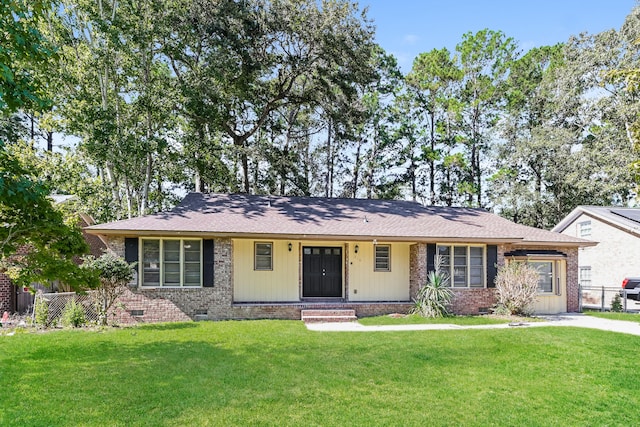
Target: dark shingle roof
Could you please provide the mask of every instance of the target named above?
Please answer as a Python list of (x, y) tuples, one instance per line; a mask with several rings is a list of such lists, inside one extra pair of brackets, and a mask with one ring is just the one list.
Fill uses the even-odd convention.
[(516, 242), (577, 246), (588, 245), (588, 241), (517, 224), (481, 209), (422, 206), (413, 202), (392, 200), (289, 197), (190, 193), (186, 196), (180, 205), (167, 212), (87, 227), (87, 231), (98, 234), (125, 235), (161, 235), (200, 234), (228, 236), (286, 236), (290, 238), (367, 239), (372, 238), (390, 240), (427, 241)]

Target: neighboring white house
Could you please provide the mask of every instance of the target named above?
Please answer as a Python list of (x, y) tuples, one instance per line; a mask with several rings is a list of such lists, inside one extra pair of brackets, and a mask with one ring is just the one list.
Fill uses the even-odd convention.
[(629, 276), (634, 277), (640, 276), (640, 208), (605, 207), (591, 206), (578, 206), (551, 230), (568, 236), (582, 238), (599, 242), (596, 246), (580, 247), (578, 256), (579, 272), (579, 282), (584, 287), (620, 287), (624, 278)]

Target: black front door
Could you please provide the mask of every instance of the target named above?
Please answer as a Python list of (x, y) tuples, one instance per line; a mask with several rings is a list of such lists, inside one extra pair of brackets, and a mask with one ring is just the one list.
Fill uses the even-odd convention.
[(338, 247), (303, 247), (303, 297), (342, 297), (342, 248)]

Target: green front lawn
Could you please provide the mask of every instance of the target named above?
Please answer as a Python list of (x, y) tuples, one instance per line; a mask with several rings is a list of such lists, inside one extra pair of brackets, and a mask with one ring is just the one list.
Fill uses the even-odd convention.
[(591, 316), (596, 317), (614, 320), (620, 320), (627, 321), (640, 322), (640, 314), (636, 313), (612, 312), (588, 311), (584, 310), (584, 314)]
[(640, 381), (634, 373), (636, 366), (629, 366), (640, 345), (640, 337), (578, 328), (549, 327), (490, 330), (439, 330), (408, 332), (310, 332), (299, 321), (187, 322), (98, 332), (74, 331), (0, 336), (0, 425), (5, 426), (229, 426), (476, 425), (632, 425), (640, 424)]
[(359, 323), (369, 326), (388, 325), (428, 324), (450, 324), (466, 326), (481, 325), (509, 323), (514, 321), (514, 319), (496, 317), (494, 316), (452, 316), (437, 318), (427, 318), (417, 315), (408, 315), (401, 317), (394, 317), (386, 315), (382, 316), (368, 317), (358, 318)]

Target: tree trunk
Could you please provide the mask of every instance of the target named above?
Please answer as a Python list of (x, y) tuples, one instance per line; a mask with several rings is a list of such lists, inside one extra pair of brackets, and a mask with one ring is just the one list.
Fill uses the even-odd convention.
[(48, 152), (52, 152), (53, 150), (53, 132), (50, 131), (46, 131), (47, 139), (47, 150)]
[(327, 159), (326, 167), (325, 192), (325, 197), (331, 197), (332, 189), (332, 177), (333, 167), (332, 144), (331, 140), (332, 136), (332, 122), (330, 118), (328, 122), (327, 137), (326, 147)]
[(435, 115), (432, 111), (430, 114), (431, 118), (430, 128), (431, 150), (432, 150), (431, 157), (429, 160), (430, 200), (430, 204), (435, 206), (436, 202), (435, 179), (435, 161), (433, 157), (435, 150)]
[(356, 198), (358, 186), (359, 173), (360, 165), (360, 155), (361, 151), (362, 139), (358, 144), (355, 157), (354, 171), (353, 174), (352, 197), (352, 198)]

